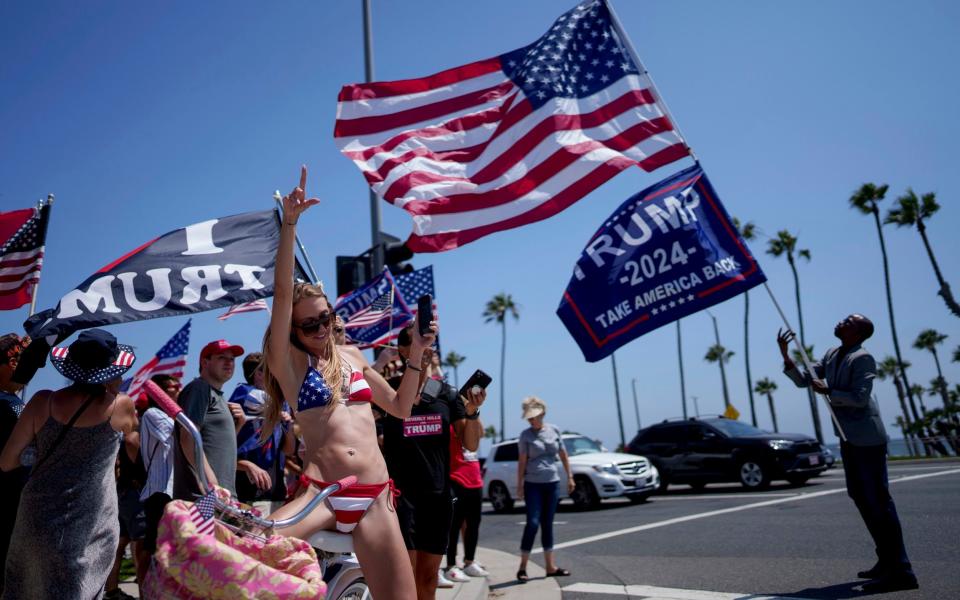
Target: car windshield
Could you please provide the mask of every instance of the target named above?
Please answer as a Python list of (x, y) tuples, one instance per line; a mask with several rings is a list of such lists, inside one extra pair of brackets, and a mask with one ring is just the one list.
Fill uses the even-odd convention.
[(748, 437), (765, 435), (767, 432), (738, 421), (725, 419), (707, 421), (708, 423), (730, 437)]
[(603, 450), (598, 442), (582, 436), (564, 438), (564, 444), (567, 451), (568, 455), (572, 456), (602, 452)]

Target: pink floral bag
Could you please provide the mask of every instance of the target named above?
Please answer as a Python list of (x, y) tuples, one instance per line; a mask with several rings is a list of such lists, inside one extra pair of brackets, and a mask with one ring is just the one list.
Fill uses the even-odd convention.
[(324, 597), (326, 588), (315, 552), (304, 540), (275, 535), (264, 541), (255, 537), (240, 537), (217, 521), (213, 534), (200, 534), (190, 515), (190, 502), (175, 500), (168, 504), (158, 530), (157, 551), (143, 586), (144, 598), (161, 600), (201, 599), (319, 599)]

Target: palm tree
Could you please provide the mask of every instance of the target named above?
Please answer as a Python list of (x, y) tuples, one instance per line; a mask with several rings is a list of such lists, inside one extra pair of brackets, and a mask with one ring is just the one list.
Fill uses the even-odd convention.
[(497, 432), (495, 427), (493, 425), (489, 425), (484, 429), (484, 433), (483, 437), (488, 439), (495, 440), (497, 436)]
[(466, 357), (457, 353), (454, 351), (449, 351), (442, 362), (443, 366), (447, 366), (453, 369), (455, 380), (455, 387), (459, 389), (458, 374), (458, 366), (465, 363)]
[(879, 240), (883, 266), (888, 313), (895, 354), (897, 360), (901, 366), (900, 375), (912, 404), (913, 398), (909, 390), (911, 389), (900, 347), (895, 323), (889, 267), (878, 203), (883, 200), (888, 189), (888, 185), (876, 185), (872, 183), (864, 183), (849, 199), (850, 206), (865, 214), (869, 214), (873, 216)]
[[(806, 347), (804, 326), (801, 303), (800, 284), (796, 264), (796, 258), (812, 259), (809, 249), (797, 249), (797, 237), (786, 230), (777, 231), (776, 236), (768, 241), (767, 253), (775, 257), (785, 256), (793, 274), (801, 344)], [(807, 393), (816, 436), (819, 442), (823, 443), (823, 437), (818, 408), (814, 394), (811, 388), (807, 386)]]
[(773, 397), (773, 392), (777, 390), (777, 384), (768, 378), (764, 377), (758, 381), (754, 390), (757, 393), (767, 396), (774, 432), (779, 432), (778, 427), (774, 402)]
[(506, 338), (506, 318), (509, 313), (515, 321), (519, 318), (519, 307), (508, 293), (499, 293), (487, 302), (483, 315), (485, 323), (496, 322), (501, 324), (502, 337), (501, 352), (500, 387), (500, 426), (499, 431), (500, 441), (504, 441), (505, 427), (505, 360)]
[[(744, 292), (744, 358), (746, 373), (748, 396), (750, 406), (752, 425), (757, 427), (757, 419), (753, 394), (754, 391), (751, 376), (749, 354), (749, 292)], [(737, 218), (733, 218), (733, 223), (742, 238), (746, 241), (753, 241), (756, 237), (756, 227), (754, 223), (749, 221), (742, 223)]]
[(730, 406), (729, 396), (724, 366), (735, 353), (728, 350), (718, 343), (711, 346), (704, 357), (706, 361), (713, 363), (719, 363), (722, 383), (725, 408)]
[(908, 188), (906, 193), (897, 199), (898, 206), (889, 211), (885, 219), (885, 223), (892, 223), (900, 227), (916, 226), (930, 260), (940, 287), (938, 293), (944, 300), (949, 310), (956, 316), (960, 317), (960, 306), (953, 297), (949, 285), (943, 277), (927, 237), (925, 220), (929, 220), (940, 208), (933, 192), (927, 193), (918, 198), (912, 189)]
[(927, 329), (920, 332), (913, 344), (914, 348), (920, 350), (926, 350), (932, 353), (934, 359), (938, 376), (936, 380), (938, 389), (945, 409), (950, 404), (947, 392), (947, 385), (943, 375), (936, 347), (944, 342), (948, 336), (933, 329)]
[(952, 357), (952, 362), (960, 362), (960, 346), (958, 346), (958, 347), (954, 349)]
[[(877, 377), (881, 380), (891, 379), (895, 386), (902, 413), (902, 421), (906, 424), (905, 431), (908, 432), (912, 430), (913, 422), (919, 419), (915, 406), (911, 405), (914, 418), (912, 421), (908, 412), (906, 396), (904, 387), (900, 378), (901, 377), (903, 364), (894, 357), (887, 356), (881, 362), (877, 364)], [(910, 448), (912, 455), (916, 453), (913, 440), (905, 433), (905, 440)], [(926, 453), (929, 457), (930, 451), (925, 446)]]

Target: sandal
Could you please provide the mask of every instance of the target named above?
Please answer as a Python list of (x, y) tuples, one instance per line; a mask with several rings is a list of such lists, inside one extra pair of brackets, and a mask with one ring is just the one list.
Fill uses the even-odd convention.
[(529, 579), (528, 575), (524, 569), (517, 570), (516, 578), (519, 582), (525, 584)]
[(558, 567), (557, 569), (552, 572), (547, 573), (547, 576), (550, 577), (569, 576), (571, 575), (570, 571)]

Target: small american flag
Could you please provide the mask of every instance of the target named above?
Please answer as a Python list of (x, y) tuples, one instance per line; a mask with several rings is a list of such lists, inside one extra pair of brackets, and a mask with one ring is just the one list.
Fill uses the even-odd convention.
[(631, 50), (605, 0), (587, 0), (558, 18), (547, 33), (528, 46), (491, 58), (417, 79), (347, 85), (340, 91), (334, 136), (339, 149), (359, 167), (376, 195), (412, 214), (414, 227), (407, 244), (415, 253), (450, 250), (495, 232), (533, 223), (560, 212), (626, 168), (636, 165), (648, 172), (689, 155), (689, 150), (669, 119), (645, 70), (631, 56)]
[(211, 492), (195, 500), (189, 511), (191, 520), (196, 527), (199, 534), (205, 535), (212, 534), (215, 528), (214, 518), (214, 514), (216, 503), (216, 497), (215, 492)]
[(345, 324), (345, 328), (350, 329), (370, 327), (386, 319), (390, 318), (393, 305), (393, 290), (390, 290), (376, 299), (368, 306), (354, 314)]
[(248, 312), (260, 311), (264, 310), (269, 312), (269, 307), (267, 303), (264, 299), (258, 299), (253, 301), (232, 306), (228, 310), (228, 311), (218, 316), (218, 320), (225, 320), (237, 314)]
[(31, 302), (34, 288), (39, 281), (44, 256), (46, 232), (49, 219), (50, 203), (45, 203), (39, 208), (27, 209), (8, 212), (0, 212), (0, 310), (9, 310), (18, 308)]
[(190, 320), (162, 347), (152, 359), (141, 367), (132, 378), (125, 383), (127, 395), (137, 399), (144, 385), (153, 375), (164, 374), (170, 375), (179, 379), (183, 377), (188, 352), (191, 321)]

